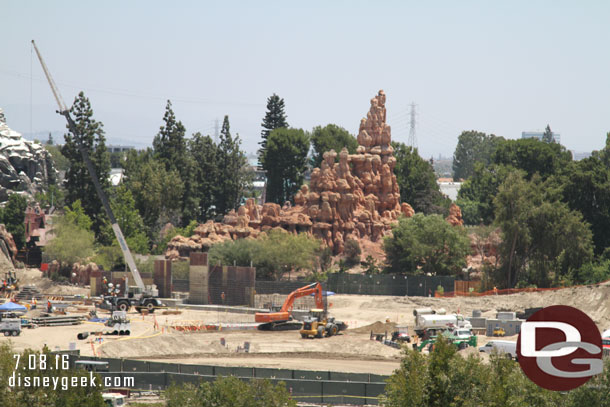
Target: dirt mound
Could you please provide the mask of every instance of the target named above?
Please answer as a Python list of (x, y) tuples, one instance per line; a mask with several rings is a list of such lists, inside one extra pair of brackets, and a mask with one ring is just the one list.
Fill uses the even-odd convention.
[(126, 357), (126, 354), (133, 358), (158, 356), (177, 355), (182, 355), (186, 353), (199, 354), (211, 353), (212, 354), (228, 353), (231, 352), (217, 341), (210, 341), (209, 337), (203, 334), (170, 334), (158, 336), (151, 338), (132, 338), (106, 343), (101, 348), (101, 355), (107, 357)]
[(59, 284), (42, 275), (44, 274), (39, 269), (33, 268), (29, 268), (27, 269), (17, 269), (16, 273), (20, 287), (31, 286), (35, 287), (40, 293), (60, 296), (65, 295), (89, 295), (90, 289), (86, 287)]
[(396, 327), (396, 323), (390, 322), (385, 323), (380, 321), (377, 321), (374, 323), (350, 330), (350, 332), (361, 333), (368, 333), (372, 331), (374, 333), (381, 333), (386, 332), (391, 333)]

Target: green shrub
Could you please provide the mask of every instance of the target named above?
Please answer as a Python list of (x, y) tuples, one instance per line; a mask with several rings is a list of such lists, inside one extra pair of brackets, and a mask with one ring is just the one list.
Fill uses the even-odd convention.
[(283, 273), (291, 270), (308, 269), (313, 269), (316, 253), (320, 246), (320, 241), (305, 234), (294, 234), (279, 230), (272, 230), (263, 234), (257, 239), (240, 239), (233, 241), (227, 241), (211, 246), (209, 253), (209, 265), (221, 264), (226, 265), (248, 266), (253, 265), (257, 270), (257, 278), (264, 278), (279, 279)]
[(227, 377), (219, 377), (213, 382), (203, 382), (198, 385), (189, 384), (183, 385), (171, 385), (164, 394), (168, 407), (297, 407), (296, 401), (292, 400), (284, 382), (280, 382), (274, 385), (269, 380), (254, 379), (249, 381), (245, 381), (232, 376)]
[(347, 239), (344, 246), (344, 253), (345, 261), (346, 265), (352, 267), (360, 263), (361, 248), (358, 241), (353, 239)]
[(610, 279), (610, 260), (601, 258), (598, 262), (590, 262), (583, 265), (577, 275), (578, 282), (584, 284), (593, 284), (605, 281)]
[(332, 265), (332, 250), (328, 246), (322, 245), (317, 251), (317, 266), (320, 271), (323, 272), (327, 271)]
[(466, 266), (466, 257), (470, 252), (470, 240), (464, 227), (453, 227), (440, 215), (424, 215), (419, 213), (410, 218), (401, 217), (398, 224), (394, 227), (392, 236), (384, 238), (384, 247), (391, 272), (406, 273), (429, 273), (433, 275), (455, 275), (462, 272), (462, 268)]
[[(568, 396), (557, 392), (548, 391), (537, 386), (524, 375), (518, 363), (498, 355), (491, 355), (488, 363), (484, 363), (481, 358), (471, 353), (466, 357), (457, 352), (457, 348), (440, 335), (434, 346), (434, 350), (427, 356), (415, 350), (405, 348), (400, 366), (388, 380), (382, 400), (382, 405), (389, 407), (438, 407), (442, 406), (465, 407), (524, 406), (551, 407), (563, 406), (570, 407), (600, 404), (590, 404), (566, 403)], [(601, 399), (608, 390), (608, 382), (598, 392)]]
[(377, 261), (370, 255), (368, 255), (363, 263), (363, 265), (365, 268), (365, 273), (368, 274), (377, 274), (381, 273), (381, 270), (377, 263)]
[(104, 246), (98, 247), (96, 251), (96, 255), (91, 260), (98, 265), (103, 267), (104, 270), (111, 271), (125, 270), (125, 263), (123, 254), (120, 248), (116, 244), (111, 246)]
[(76, 262), (82, 262), (94, 255), (94, 235), (92, 231), (82, 229), (71, 223), (60, 222), (58, 226), (54, 228), (55, 237), (44, 247), (44, 252), (52, 260), (56, 260), (61, 264), (72, 264)]

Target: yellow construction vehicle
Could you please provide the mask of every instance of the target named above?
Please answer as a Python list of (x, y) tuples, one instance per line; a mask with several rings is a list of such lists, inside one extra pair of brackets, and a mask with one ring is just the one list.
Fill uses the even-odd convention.
[(335, 317), (328, 317), (324, 309), (311, 309), (309, 315), (309, 316), (304, 319), (303, 327), (300, 331), (302, 339), (311, 337), (318, 338), (329, 337), (335, 335), (341, 331), (346, 330), (348, 326), (344, 322), (335, 320)]
[(493, 331), (493, 336), (497, 336), (501, 337), (505, 336), (505, 331), (503, 328), (496, 326), (494, 330)]

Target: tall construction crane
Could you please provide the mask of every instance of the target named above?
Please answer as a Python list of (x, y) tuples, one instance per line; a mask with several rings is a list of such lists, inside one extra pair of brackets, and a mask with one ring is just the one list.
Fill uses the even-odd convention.
[(148, 309), (151, 313), (156, 307), (164, 306), (156, 297), (158, 294), (153, 287), (145, 287), (132, 255), (130, 251), (112, 210), (107, 197), (102, 188), (93, 164), (90, 159), (87, 151), (82, 142), (82, 136), (71, 116), (69, 110), (65, 104), (53, 79), (38, 49), (34, 40), (31, 41), (59, 108), (58, 113), (66, 118), (70, 132), (74, 135), (74, 139), (88, 170), (97, 193), (102, 203), (122, 252), (126, 263), (132, 275), (137, 287), (137, 292), (129, 294), (125, 297), (111, 296), (106, 298), (108, 304), (117, 309), (127, 311), (133, 304), (139, 312), (143, 308)]

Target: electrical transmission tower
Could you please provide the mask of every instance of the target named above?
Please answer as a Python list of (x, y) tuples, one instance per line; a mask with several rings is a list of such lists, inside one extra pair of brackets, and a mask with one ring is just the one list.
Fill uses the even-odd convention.
[(410, 104), (410, 115), (409, 130), (409, 134), (408, 145), (413, 148), (417, 148), (416, 124), (416, 110), (415, 110), (417, 105), (414, 102)]

